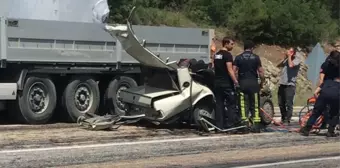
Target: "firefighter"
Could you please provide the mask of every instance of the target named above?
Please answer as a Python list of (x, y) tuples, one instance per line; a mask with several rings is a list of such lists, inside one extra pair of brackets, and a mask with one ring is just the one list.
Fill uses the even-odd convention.
[[(233, 126), (235, 122), (239, 121), (237, 114), (236, 105), (237, 107), (236, 101), (237, 103), (234, 86), (239, 84), (235, 76), (232, 65), (233, 63), (233, 57), (230, 52), (234, 46), (234, 41), (227, 37), (223, 37), (222, 44), (223, 48), (217, 52), (214, 56), (214, 70), (215, 74), (214, 85), (214, 93), (216, 100), (216, 110), (215, 114), (216, 122), (216, 126), (222, 129)], [(224, 110), (226, 106), (227, 110)], [(226, 105), (223, 103), (226, 102)], [(228, 121), (225, 119), (228, 118)]]
[[(259, 93), (262, 86), (264, 82), (264, 72), (261, 61), (258, 55), (253, 53), (253, 49), (255, 48), (255, 44), (251, 41), (244, 41), (244, 52), (236, 57), (234, 63), (234, 71), (237, 72), (238, 79), (240, 86), (239, 91), (239, 108), (241, 115), (241, 120), (247, 120), (248, 118), (249, 111), (251, 112), (253, 125), (252, 132), (259, 133), (260, 131), (259, 123), (261, 122), (260, 114), (259, 109), (260, 111)], [(259, 82), (259, 76), (261, 80), (261, 85)]]
[[(337, 54), (338, 51), (337, 50), (333, 50), (330, 54), (329, 56), (321, 66), (320, 71), (319, 79), (319, 83), (318, 87), (320, 87), (323, 82), (329, 79), (333, 79), (335, 74), (333, 73), (334, 69), (333, 70), (329, 61), (328, 62), (329, 58), (334, 57), (331, 55)], [(323, 123), (321, 127), (322, 128), (326, 128), (327, 122), (329, 118), (328, 112), (327, 108), (326, 108), (323, 113), (324, 119)], [(317, 96), (316, 94), (315, 97)]]
[(326, 68), (327, 69), (323, 69), (327, 75), (329, 79), (324, 80), (322, 84), (317, 88), (314, 94), (317, 96), (317, 99), (313, 109), (312, 115), (308, 120), (306, 126), (301, 129), (301, 135), (308, 136), (311, 129), (317, 119), (323, 112), (327, 105), (329, 106), (329, 120), (328, 124), (329, 124), (328, 128), (327, 137), (333, 137), (338, 135), (335, 132), (335, 128), (339, 121), (339, 113), (340, 91), (340, 71), (339, 67), (340, 61), (340, 52), (335, 51), (331, 54), (327, 60), (328, 64)]

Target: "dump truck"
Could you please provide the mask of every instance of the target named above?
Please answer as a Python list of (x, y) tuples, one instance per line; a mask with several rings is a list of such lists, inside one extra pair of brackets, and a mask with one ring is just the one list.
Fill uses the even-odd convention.
[[(144, 79), (140, 69), (140, 64), (123, 50), (121, 44), (106, 32), (100, 24), (85, 22), (27, 19), (4, 16), (0, 16), (0, 99), (2, 110), (6, 110), (13, 119), (30, 124), (43, 124), (48, 122), (54, 114), (60, 115), (64, 112), (71, 121), (75, 121), (81, 115), (85, 113), (108, 113), (125, 114), (124, 104), (119, 101), (119, 92), (124, 89), (143, 85)], [(208, 64), (210, 52), (209, 48), (210, 42), (214, 35), (214, 30), (201, 28), (187, 28), (146, 26), (134, 25), (135, 34), (141, 39), (145, 39), (142, 43), (151, 51), (158, 54), (161, 59), (171, 61), (183, 59), (191, 59), (202, 60)]]

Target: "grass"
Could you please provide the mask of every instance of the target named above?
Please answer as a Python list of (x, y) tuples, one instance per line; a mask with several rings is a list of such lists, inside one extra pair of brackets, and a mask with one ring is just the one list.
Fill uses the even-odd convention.
[(162, 10), (154, 8), (138, 8), (137, 12), (138, 14), (135, 18), (136, 22), (139, 24), (147, 25), (164, 26), (187, 27), (197, 27), (197, 24), (196, 24), (186, 17), (183, 13), (179, 12), (174, 12)]
[(222, 37), (226, 35), (234, 36), (234, 32), (224, 27), (218, 27), (211, 25), (210, 25), (203, 23), (196, 23), (191, 20), (182, 12), (177, 12), (162, 10), (155, 8), (137, 8), (137, 14), (134, 19), (137, 23), (138, 24), (147, 25), (164, 26), (185, 27), (197, 28), (198, 27), (204, 28), (215, 29), (215, 35), (218, 37)]

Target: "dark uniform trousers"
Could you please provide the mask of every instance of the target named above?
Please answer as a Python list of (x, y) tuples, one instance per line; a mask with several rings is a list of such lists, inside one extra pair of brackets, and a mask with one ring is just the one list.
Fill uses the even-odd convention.
[(217, 87), (219, 86), (215, 87), (214, 93), (216, 100), (216, 109), (215, 114), (216, 122), (216, 126), (223, 129), (232, 126), (235, 122), (239, 121), (239, 117), (236, 109), (237, 103), (237, 99), (236, 95), (235, 90), (234, 88), (226, 87)]
[(281, 85), (279, 86), (278, 95), (278, 100), (279, 106), (281, 113), (281, 117), (282, 121), (290, 121), (292, 116), (293, 111), (294, 99), (296, 87), (295, 86), (285, 85)]
[(319, 117), (321, 116), (325, 109), (329, 106), (329, 118), (328, 122), (329, 126), (330, 129), (334, 129), (335, 127), (339, 122), (339, 112), (340, 92), (339, 87), (340, 83), (333, 81), (329, 82), (326, 82), (329, 84), (324, 85), (321, 89), (320, 95), (317, 99), (313, 109), (313, 113), (307, 122), (306, 128), (307, 127), (311, 128)]
[(243, 120), (247, 120), (251, 117), (249, 117), (249, 112), (251, 113), (252, 119), (251, 119), (253, 123), (257, 123), (261, 122), (260, 114), (259, 109), (260, 111), (260, 97), (259, 92), (260, 88), (258, 82), (254, 80), (246, 80), (242, 81), (241, 79), (240, 83), (239, 100), (239, 107), (241, 115), (241, 119)]

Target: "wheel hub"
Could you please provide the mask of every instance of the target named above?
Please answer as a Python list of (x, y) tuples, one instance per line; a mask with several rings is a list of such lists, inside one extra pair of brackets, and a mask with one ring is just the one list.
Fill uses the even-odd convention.
[(213, 127), (201, 119), (204, 119), (211, 123), (213, 123), (214, 120), (213, 113), (203, 109), (200, 109), (198, 112), (199, 121), (198, 122), (201, 126), (203, 128), (207, 131), (210, 131), (214, 129), (214, 127)]
[(40, 113), (44, 111), (46, 109), (48, 102), (48, 98), (44, 84), (40, 83), (36, 83), (32, 85), (29, 90), (28, 99), (29, 105), (32, 111), (36, 113)]
[(199, 114), (201, 117), (205, 117), (211, 119), (213, 118), (212, 114), (204, 110), (201, 110), (200, 109)]
[(40, 95), (36, 94), (35, 96), (34, 94), (34, 100), (37, 102), (39, 102), (44, 98)]
[(90, 104), (91, 100), (92, 99), (90, 90), (85, 86), (80, 86), (76, 91), (75, 96), (75, 100), (76, 108), (81, 111), (85, 111), (89, 109), (90, 108)]
[(86, 96), (83, 94), (80, 95), (80, 100), (83, 101), (87, 100), (86, 99)]

